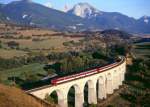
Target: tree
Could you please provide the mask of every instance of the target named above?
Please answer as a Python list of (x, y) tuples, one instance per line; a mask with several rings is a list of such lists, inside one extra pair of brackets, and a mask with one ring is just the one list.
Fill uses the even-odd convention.
[(48, 75), (52, 75), (51, 74), (56, 72), (56, 70), (54, 69), (48, 69), (47, 71)]
[(14, 41), (11, 41), (7, 42), (8, 47), (13, 48), (11, 49), (15, 49), (19, 48), (19, 43), (18, 43)]
[(101, 53), (102, 52), (97, 51), (92, 54), (93, 58), (98, 59), (104, 59), (108, 58)]
[(65, 73), (68, 69), (68, 64), (67, 59), (63, 59), (61, 62), (61, 64), (60, 68), (63, 73), (64, 75)]
[(113, 105), (109, 105), (106, 107), (115, 107)]
[(89, 107), (97, 107), (97, 105), (95, 104), (90, 104)]
[(2, 48), (2, 42), (0, 40), (0, 48)]
[(30, 73), (25, 72), (25, 80), (28, 82), (36, 82), (38, 79), (37, 75), (32, 73), (28, 74)]
[(132, 46), (127, 44), (120, 44), (118, 45), (119, 44), (115, 45), (111, 48), (114, 50), (111, 50), (115, 53), (113, 54), (120, 55), (126, 55), (126, 54), (131, 52)]
[(68, 61), (67, 66), (67, 71), (68, 73), (72, 73), (73, 71), (73, 66), (72, 61)]
[(48, 93), (45, 95), (45, 100), (49, 102), (54, 103), (53, 99), (52, 99)]
[(0, 84), (2, 81), (2, 73), (0, 71)]
[(76, 70), (80, 69), (84, 67), (84, 62), (82, 58), (78, 56), (76, 57), (74, 57), (73, 60), (73, 64), (72, 65), (74, 70)]

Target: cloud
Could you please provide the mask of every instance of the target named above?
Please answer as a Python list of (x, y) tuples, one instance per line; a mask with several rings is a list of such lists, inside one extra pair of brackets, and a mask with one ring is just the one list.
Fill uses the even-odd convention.
[(52, 4), (49, 2), (48, 2), (44, 4), (46, 7), (52, 8)]

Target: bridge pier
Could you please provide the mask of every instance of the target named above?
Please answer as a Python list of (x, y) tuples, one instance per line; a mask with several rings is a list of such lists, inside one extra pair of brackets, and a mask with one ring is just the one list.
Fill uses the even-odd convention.
[(122, 78), (121, 80), (122, 76), (121, 78), (121, 73), (119, 73), (119, 84), (118, 82), (119, 86), (122, 85)]
[(75, 96), (75, 107), (83, 107), (84, 100), (84, 96), (83, 93), (77, 93)]
[(116, 89), (119, 89), (119, 82), (120, 81), (119, 77), (120, 79), (119, 72), (116, 77)]
[(67, 98), (63, 99), (59, 100), (58, 98), (58, 106), (61, 107), (68, 107), (68, 105)]
[(98, 88), (98, 99), (106, 99), (106, 89), (105, 84), (103, 84), (99, 83)]
[(123, 72), (122, 77), (122, 81), (124, 81), (125, 77), (125, 72)]
[(107, 79), (106, 86), (107, 94), (112, 94), (113, 93), (113, 89), (112, 80), (111, 79)]
[(121, 82), (123, 82), (123, 75), (125, 74), (121, 73)]
[(91, 104), (97, 104), (97, 99), (96, 88), (89, 88), (88, 97), (88, 103)]
[[(116, 81), (116, 78), (117, 77), (116, 74), (113, 75), (113, 88), (115, 90), (117, 86), (116, 82), (118, 82)], [(115, 72), (116, 73), (116, 72)]]

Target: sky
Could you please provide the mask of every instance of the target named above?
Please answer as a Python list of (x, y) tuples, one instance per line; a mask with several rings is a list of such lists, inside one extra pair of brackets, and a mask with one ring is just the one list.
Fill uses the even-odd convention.
[[(73, 7), (76, 4), (80, 2), (86, 2), (93, 6), (94, 7), (102, 11), (109, 12), (119, 12), (123, 14), (128, 15), (130, 17), (139, 18), (145, 15), (148, 16), (150, 16), (150, 0), (32, 0), (32, 1), (48, 6), (58, 10), (64, 10), (64, 7), (67, 6), (69, 8)], [(0, 3), (8, 3), (12, 1), (16, 1), (14, 0), (0, 0)]]

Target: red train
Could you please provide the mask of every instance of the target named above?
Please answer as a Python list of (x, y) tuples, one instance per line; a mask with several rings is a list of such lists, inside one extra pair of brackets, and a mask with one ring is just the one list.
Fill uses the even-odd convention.
[(122, 57), (119, 58), (122, 59), (118, 62), (116, 62), (112, 64), (107, 65), (107, 66), (95, 68), (90, 70), (85, 71), (87, 72), (83, 72), (76, 74), (75, 74), (68, 76), (58, 78), (51, 80), (51, 84), (54, 85), (56, 85), (62, 83), (73, 80), (80, 78), (86, 77), (97, 73), (104, 72), (104, 71), (114, 67), (121, 64), (124, 60), (124, 58)]

